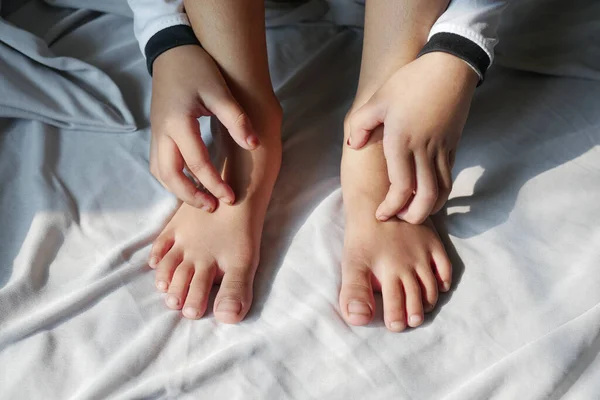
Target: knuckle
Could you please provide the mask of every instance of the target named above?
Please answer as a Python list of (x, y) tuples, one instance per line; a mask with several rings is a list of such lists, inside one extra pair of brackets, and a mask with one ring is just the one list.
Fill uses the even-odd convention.
[(240, 111), (234, 121), (234, 126), (238, 128), (244, 129), (250, 126), (250, 122), (249, 118), (246, 113), (242, 111)]
[(201, 174), (207, 170), (208, 166), (206, 161), (199, 161), (201, 162), (187, 163), (187, 170), (195, 175), (198, 174)]

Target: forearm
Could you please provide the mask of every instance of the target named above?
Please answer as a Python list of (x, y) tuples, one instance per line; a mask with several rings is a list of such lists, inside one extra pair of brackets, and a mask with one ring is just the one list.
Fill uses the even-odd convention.
[(219, 66), (230, 90), (250, 118), (252, 125), (260, 140), (260, 146), (252, 151), (243, 150), (233, 142), (227, 134), (219, 135), (226, 149), (227, 159), (224, 166), (223, 175), (236, 194), (237, 202), (241, 202), (246, 198), (257, 194), (266, 207), (264, 197), (269, 196), (278, 173), (281, 160), (281, 140), (280, 136), (281, 110), (272, 88), (268, 66), (264, 14), (264, 4), (262, 0), (190, 0), (185, 2), (186, 11), (196, 35), (203, 47)]
[(355, 103), (366, 101), (394, 72), (404, 65), (414, 60), (426, 42), (431, 28), (448, 5), (448, 0), (406, 0), (402, 1), (390, 0), (366, 1), (364, 41), (359, 84)]
[(185, 7), (195, 33), (205, 50), (210, 54), (220, 67), (227, 82), (234, 95), (249, 114), (261, 115), (260, 110), (277, 103), (273, 91), (268, 68), (266, 41), (264, 4), (263, 0), (185, 0)]

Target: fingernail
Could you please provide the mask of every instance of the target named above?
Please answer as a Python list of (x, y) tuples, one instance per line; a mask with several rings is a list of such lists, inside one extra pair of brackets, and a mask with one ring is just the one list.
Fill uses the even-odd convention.
[(451, 285), (449, 281), (444, 281), (443, 283), (443, 287), (444, 291), (448, 291), (450, 289)]
[(250, 135), (247, 139), (246, 141), (249, 147), (252, 149), (256, 148), (259, 144), (259, 142), (258, 138), (254, 135)]
[(404, 330), (406, 326), (404, 322), (396, 321), (390, 323), (390, 329), (397, 332), (400, 331)]
[(156, 267), (156, 266), (158, 262), (158, 258), (154, 256), (150, 258), (149, 262), (149, 266), (153, 268)]
[(419, 325), (422, 321), (423, 320), (421, 316), (419, 315), (411, 315), (409, 319), (409, 325), (414, 326), (412, 327)]
[(177, 308), (179, 305), (179, 300), (176, 296), (172, 295), (168, 295), (166, 301), (167, 306), (171, 308)]
[(379, 215), (376, 215), (376, 218), (380, 221), (386, 221), (390, 218), (389, 217), (381, 214), (377, 214)]
[(348, 305), (348, 313), (351, 315), (371, 316), (371, 308), (365, 303), (361, 301), (359, 301), (353, 300), (355, 301), (350, 301)]
[(158, 290), (163, 291), (163, 292), (167, 290), (168, 286), (167, 282), (163, 281), (159, 281), (155, 283)]
[(220, 200), (225, 203), (229, 205), (231, 205), (234, 203), (231, 200), (231, 199), (225, 197), (221, 197)]
[(238, 315), (241, 312), (242, 306), (241, 302), (238, 301), (233, 299), (223, 299), (217, 304), (216, 311), (219, 312), (230, 313)]
[(198, 318), (199, 314), (199, 310), (193, 307), (185, 307), (182, 312), (185, 317), (193, 319)]

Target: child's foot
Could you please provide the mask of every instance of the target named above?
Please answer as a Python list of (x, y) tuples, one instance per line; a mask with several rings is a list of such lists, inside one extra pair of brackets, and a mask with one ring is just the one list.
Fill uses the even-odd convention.
[(432, 311), (437, 301), (439, 291), (448, 291), (451, 283), (451, 265), (441, 242), (430, 220), (421, 226), (394, 219), (383, 222), (377, 220), (374, 213), (387, 192), (389, 183), (382, 145), (383, 129), (377, 128), (368, 146), (358, 151), (344, 147), (341, 172), (346, 222), (340, 303), (343, 316), (347, 322), (353, 325), (365, 325), (371, 321), (375, 308), (373, 290), (382, 291), (385, 325), (392, 331), (403, 331), (407, 326), (418, 327), (424, 321), (424, 312)]
[(438, 299), (438, 290), (447, 291), (451, 283), (451, 266), (442, 244), (430, 221), (422, 225), (412, 225), (401, 220), (377, 221), (370, 212), (347, 213), (342, 271), (342, 286), (340, 294), (340, 305), (343, 315), (347, 322), (353, 325), (365, 325), (371, 321), (375, 308), (373, 290), (380, 291), (383, 297), (384, 319), (386, 326), (392, 331), (403, 331), (407, 326), (414, 327), (421, 325), (424, 319), (424, 312), (432, 311)]
[(220, 282), (221, 286), (215, 301), (214, 313), (218, 320), (225, 323), (235, 323), (240, 321), (248, 311), (252, 300), (252, 291), (254, 275), (258, 264), (262, 222), (249, 205), (243, 204), (236, 206), (221, 206), (212, 214), (188, 205), (184, 202), (155, 242), (151, 254), (150, 265), (156, 269), (156, 287), (167, 294), (165, 301), (168, 307), (182, 311), (185, 317), (195, 319), (202, 317), (206, 311), (208, 298), (213, 284)]
[(168, 307), (182, 311), (185, 317), (195, 319), (202, 317), (206, 312), (208, 298), (213, 284), (220, 283), (220, 288), (215, 300), (214, 313), (217, 320), (224, 323), (236, 323), (242, 320), (249, 310), (253, 295), (253, 282), (259, 259), (260, 244), (264, 219), (281, 161), (280, 129), (278, 123), (280, 117), (274, 115), (272, 129), (262, 129), (261, 147), (251, 152), (240, 149), (228, 139), (229, 152), (223, 174), (236, 193), (236, 203), (232, 205), (221, 204), (212, 214), (183, 203), (152, 246), (149, 265), (156, 270), (156, 287), (167, 294), (165, 301)]

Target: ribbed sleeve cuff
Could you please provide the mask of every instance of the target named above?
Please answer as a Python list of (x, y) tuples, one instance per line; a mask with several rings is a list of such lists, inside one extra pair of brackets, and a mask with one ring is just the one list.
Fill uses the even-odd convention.
[(157, 57), (166, 51), (179, 46), (186, 45), (200, 45), (200, 43), (196, 37), (192, 28), (187, 25), (175, 25), (161, 30), (152, 36), (147, 43), (144, 50), (148, 70), (151, 76), (152, 75), (153, 69), (153, 62)]
[(433, 52), (443, 52), (451, 54), (465, 61), (480, 77), (480, 84), (484, 81), (485, 74), (491, 63), (491, 59), (488, 55), (479, 45), (465, 37), (457, 34), (446, 32), (433, 34), (420, 52), (418, 56)]

